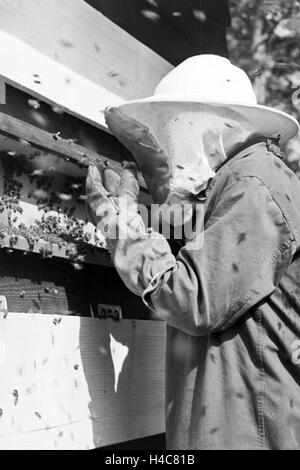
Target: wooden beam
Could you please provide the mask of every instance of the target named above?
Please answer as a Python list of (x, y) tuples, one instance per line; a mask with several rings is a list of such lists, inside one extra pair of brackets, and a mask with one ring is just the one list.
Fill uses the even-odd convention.
[[(52, 134), (6, 114), (0, 112), (0, 135), (19, 142), (26, 148), (28, 144), (34, 148), (42, 152), (54, 155), (66, 161), (70, 161), (82, 167), (87, 167), (90, 165), (101, 164), (106, 160), (111, 167), (120, 173), (121, 171), (121, 164), (109, 158), (105, 157), (93, 151), (68, 140), (62, 138), (58, 135)], [(143, 189), (147, 189), (146, 183), (140, 173), (139, 178), (140, 185)]]
[[(98, 164), (106, 160), (112, 168), (119, 172), (121, 171), (121, 164), (112, 159), (103, 156), (92, 150), (77, 144), (72, 141), (50, 133), (6, 114), (0, 112), (0, 151), (11, 151), (28, 156), (35, 155), (37, 149), (42, 155), (34, 158), (33, 168), (41, 168), (42, 174), (52, 167), (55, 177), (52, 190), (58, 194), (64, 192), (65, 175), (84, 177), (86, 167), (90, 164)], [(19, 203), (23, 213), (16, 215), (15, 227), (22, 223), (27, 227), (31, 226), (35, 220), (40, 220), (41, 214), (34, 199), (28, 197), (37, 188), (30, 184), (28, 179), (23, 175), (18, 178), (22, 186)], [(70, 247), (63, 246), (59, 247), (56, 243), (40, 239), (31, 248), (29, 242), (23, 236), (19, 235), (18, 239), (14, 241), (13, 248), (20, 251), (38, 253), (42, 251), (51, 252), (54, 257), (66, 259), (70, 257), (67, 252)], [(112, 266), (109, 255), (104, 249), (81, 256), (81, 262), (107, 266)], [(75, 207), (74, 217), (84, 222), (88, 216), (85, 205), (78, 205), (76, 199), (72, 199), (68, 204), (62, 204), (62, 208)], [(10, 235), (5, 228), (7, 224), (6, 212), (0, 214), (0, 220), (4, 237), (1, 241), (1, 247), (11, 248)], [(151, 204), (151, 198), (146, 189), (146, 184), (140, 174), (139, 179), (144, 190), (140, 192), (140, 204)], [(94, 245), (95, 226), (90, 222), (85, 224), (85, 231), (91, 235), (91, 244)], [(0, 196), (3, 192), (3, 178), (0, 178)], [(60, 216), (54, 209), (51, 215)], [(0, 163), (0, 174), (4, 171)], [(101, 234), (97, 233), (97, 237), (101, 239)], [(77, 175), (73, 169), (79, 170)], [(73, 166), (71, 162), (78, 164)], [(66, 159), (70, 163), (65, 163)]]
[(6, 85), (4, 80), (0, 75), (0, 105), (5, 105), (6, 103)]
[(158, 321), (136, 321), (124, 320), (118, 323), (108, 320), (62, 317), (54, 318), (48, 315), (10, 314), (0, 321), (0, 449), (89, 449), (153, 435), (164, 432), (164, 389), (165, 323)]
[[(53, 257), (63, 259), (69, 259), (66, 246), (60, 248), (56, 243), (51, 243), (41, 239), (36, 242), (33, 247), (30, 247), (28, 240), (21, 236), (19, 236), (13, 247), (14, 250), (22, 251), (28, 253), (28, 252), (38, 254), (43, 250), (51, 252)], [(110, 267), (113, 267), (113, 264), (110, 258), (108, 251), (105, 249), (97, 251), (99, 252), (95, 253), (88, 253), (81, 257), (81, 262), (84, 263), (92, 264)], [(1, 241), (1, 248), (6, 248), (11, 249), (10, 240), (10, 236), (2, 234), (5, 236)]]
[(162, 77), (173, 68), (170, 64), (87, 4), (82, 0), (45, 0), (41, 1), (25, 0), (0, 0), (0, 54), (1, 58), (0, 71), (4, 78), (22, 89), (29, 90), (38, 97), (43, 97), (51, 103), (60, 105), (67, 110), (100, 127), (107, 129), (104, 120), (103, 110), (107, 106), (118, 104), (128, 100), (151, 95)]

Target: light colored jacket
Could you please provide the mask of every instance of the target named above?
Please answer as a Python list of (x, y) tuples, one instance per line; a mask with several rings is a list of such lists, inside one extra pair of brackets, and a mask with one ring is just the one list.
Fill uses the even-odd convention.
[(167, 344), (167, 382), (166, 399), (167, 443), (168, 449), (300, 449), (300, 182), (294, 173), (276, 156), (268, 150), (263, 141), (243, 150), (220, 169), (209, 191), (205, 206), (204, 245), (200, 250), (189, 249), (189, 241), (178, 253), (176, 266), (162, 275), (144, 294), (144, 299), (168, 323)]

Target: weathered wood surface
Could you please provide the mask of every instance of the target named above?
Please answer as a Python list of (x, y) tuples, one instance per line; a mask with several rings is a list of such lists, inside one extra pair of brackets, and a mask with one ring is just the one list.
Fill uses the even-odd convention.
[(9, 81), (24, 89), (29, 90), (37, 96), (45, 97), (49, 102), (60, 106), (105, 129), (103, 110), (107, 106), (120, 103), (126, 100), (151, 95), (161, 78), (172, 68), (170, 64), (87, 4), (82, 0), (0, 0), (0, 54), (1, 58), (0, 73)]
[[(84, 181), (87, 165), (106, 162), (119, 173), (121, 172), (121, 160), (133, 158), (112, 136), (81, 121), (67, 114), (57, 114), (49, 106), (42, 102), (38, 104), (40, 108), (36, 109), (29, 104), (32, 97), (11, 87), (7, 87), (7, 97), (6, 104), (1, 106), (0, 119), (0, 150), (13, 152), (27, 156), (36, 170), (40, 169), (42, 175), (55, 175), (52, 190), (58, 194), (64, 192), (64, 182), (68, 176), (78, 177)], [(21, 192), (20, 205), (23, 211), (22, 215), (18, 215), (16, 225), (23, 223), (28, 226), (41, 218), (41, 214), (33, 200), (28, 196), (34, 189), (26, 178), (19, 178), (23, 186)], [(43, 241), (38, 241), (32, 251), (38, 253), (42, 247), (51, 248), (55, 257), (66, 258), (66, 248), (60, 248), (56, 245), (51, 246)], [(73, 198), (68, 204), (62, 204), (62, 208), (68, 206), (76, 206), (75, 215), (77, 219), (84, 221), (89, 217), (84, 203), (79, 206)], [(96, 255), (92, 254), (84, 257), (83, 262), (107, 265), (111, 265), (108, 255), (104, 253)], [(141, 189), (139, 201), (144, 204), (150, 205), (152, 201), (143, 179), (139, 174)], [(27, 251), (30, 246), (25, 238), (19, 237), (18, 242), (13, 246), (17, 249)], [(95, 228), (90, 221), (84, 229), (93, 237)], [(9, 238), (7, 235), (1, 244), (5, 247), (9, 247)], [(3, 179), (0, 177), (0, 194), (3, 194)], [(0, 221), (5, 223), (5, 214), (0, 214)], [(46, 124), (51, 133), (41, 128)], [(60, 128), (58, 136), (56, 130)], [(78, 145), (77, 141), (85, 145)], [(53, 211), (54, 216), (59, 215)]]
[(97, 316), (98, 304), (121, 305), (123, 318), (130, 319), (153, 319), (153, 316), (139, 297), (130, 292), (123, 283), (114, 268), (89, 264), (83, 264), (80, 270), (76, 269), (67, 261), (55, 258), (47, 259), (41, 259), (41, 255), (31, 254), (25, 257), (19, 250), (9, 253), (4, 249), (0, 251), (0, 295), (7, 296), (8, 310), (14, 312), (72, 315), (86, 317)]
[[(102, 164), (106, 160), (112, 168), (121, 173), (121, 164), (109, 158), (102, 156), (92, 150), (88, 149), (77, 144), (71, 140), (60, 137), (60, 135), (52, 134), (4, 113), (0, 112), (0, 135), (18, 143), (19, 153), (28, 152), (28, 143), (34, 149), (60, 158), (64, 161), (70, 161), (78, 165), (83, 168), (86, 168), (90, 165)], [(11, 150), (8, 140), (0, 142), (0, 149)], [(146, 185), (142, 176), (139, 174), (139, 181), (141, 186), (146, 190)]]
[[(33, 247), (29, 245), (28, 239), (27, 241), (23, 236), (19, 236), (15, 244), (14, 242), (13, 250), (20, 251), (25, 255), (40, 254), (42, 251), (47, 252), (51, 251), (54, 258), (60, 258), (66, 260), (71, 259), (67, 253), (67, 247), (59, 247), (57, 244), (48, 242), (41, 239), (36, 242)], [(108, 251), (99, 249), (96, 253), (91, 252), (81, 256), (81, 263), (85, 263), (99, 265), (103, 266), (114, 267), (110, 257)], [(5, 234), (1, 241), (1, 249), (11, 250), (10, 236)], [(1, 273), (1, 267), (0, 269), (0, 275)]]
[(12, 86), (6, 85), (6, 100), (5, 105), (0, 105), (0, 111), (24, 122), (32, 125), (53, 135), (59, 132), (62, 138), (73, 142), (106, 158), (119, 162), (130, 158), (130, 153), (118, 141), (113, 135), (76, 117), (62, 111), (59, 106), (52, 106), (48, 104), (43, 100), (37, 100), (30, 94), (20, 90)]
[(0, 77), (0, 105), (1, 105), (5, 104), (6, 100), (6, 85), (4, 80)]
[(0, 449), (89, 449), (153, 435), (164, 432), (164, 372), (165, 326), (163, 322), (136, 321), (124, 320), (120, 323), (104, 320), (63, 317), (43, 316), (18, 313), (0, 320)]

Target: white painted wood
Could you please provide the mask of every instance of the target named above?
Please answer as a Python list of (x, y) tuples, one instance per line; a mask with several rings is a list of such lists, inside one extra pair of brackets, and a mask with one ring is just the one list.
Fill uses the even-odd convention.
[(2, 104), (6, 104), (6, 87), (5, 82), (0, 76), (0, 105)]
[[(0, 55), (1, 59), (0, 69), (0, 73), (8, 83), (25, 90), (38, 98), (44, 99), (51, 104), (61, 106), (64, 110), (81, 118), (88, 122), (101, 128), (105, 128), (104, 117), (103, 111), (107, 105), (116, 105), (123, 102), (122, 98), (111, 92), (103, 87), (92, 82), (62, 65), (50, 59), (26, 44), (2, 31), (0, 31)], [(39, 74), (39, 78), (34, 77), (34, 74)], [(35, 83), (35, 80), (40, 80), (40, 83)]]
[(103, 109), (107, 106), (120, 103), (125, 100), (151, 95), (162, 77), (173, 68), (170, 64), (105, 17), (81, 0), (0, 0), (0, 75), (37, 96), (42, 97), (99, 126), (105, 126), (104, 122)]
[[(15, 314), (9, 313), (6, 319), (0, 317), (0, 449), (89, 449), (157, 434), (164, 431), (164, 372), (165, 324), (159, 321), (123, 320), (118, 324), (112, 321), (72, 317), (55, 317), (47, 315)], [(119, 371), (118, 381), (116, 375)]]

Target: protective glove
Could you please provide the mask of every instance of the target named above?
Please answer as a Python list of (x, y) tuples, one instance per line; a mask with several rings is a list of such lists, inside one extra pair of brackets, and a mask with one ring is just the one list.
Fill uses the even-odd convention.
[(118, 184), (115, 180), (114, 192), (108, 191), (97, 167), (93, 166), (89, 168), (86, 184), (86, 190), (87, 200), (95, 222), (105, 238), (113, 262), (120, 276), (127, 287), (136, 294), (142, 296), (144, 291), (152, 281), (176, 265), (176, 260), (165, 237), (151, 229), (146, 229), (141, 217), (138, 212), (138, 202), (139, 186), (137, 176), (137, 169), (135, 164), (126, 162), (123, 166), (123, 171)]
[(103, 227), (101, 222), (105, 216), (108, 217), (116, 215), (118, 212), (118, 200), (114, 195), (116, 194), (120, 184), (120, 176), (117, 172), (110, 168), (105, 163), (99, 168), (93, 166), (89, 167), (88, 175), (86, 183), (86, 187), (88, 199), (87, 209), (95, 225), (103, 232)]

